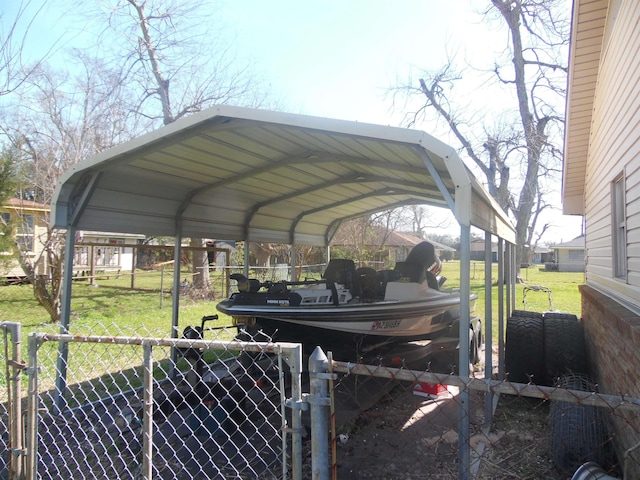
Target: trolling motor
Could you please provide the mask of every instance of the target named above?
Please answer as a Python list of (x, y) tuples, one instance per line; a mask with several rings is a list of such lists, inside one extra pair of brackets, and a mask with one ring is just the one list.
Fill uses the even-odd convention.
[[(191, 367), (187, 373), (187, 382), (193, 387), (197, 387), (202, 378), (204, 364), (203, 357), (203, 351), (195, 348), (179, 348), (178, 352), (183, 358), (189, 362)], [(203, 316), (201, 322), (201, 326), (187, 326), (183, 331), (182, 339), (201, 340), (204, 338), (205, 324), (207, 322), (219, 319), (218, 315), (211, 315), (209, 316)]]

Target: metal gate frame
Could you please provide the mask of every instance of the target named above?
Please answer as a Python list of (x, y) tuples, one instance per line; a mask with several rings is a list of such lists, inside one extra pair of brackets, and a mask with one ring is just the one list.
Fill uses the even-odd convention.
[[(124, 345), (139, 345), (143, 347), (144, 356), (143, 367), (144, 376), (143, 380), (142, 463), (141, 478), (148, 479), (152, 478), (153, 437), (153, 391), (154, 387), (153, 370), (153, 347), (161, 347), (203, 349), (217, 349), (274, 354), (284, 361), (288, 364), (291, 377), (291, 397), (282, 405), (283, 413), (285, 405), (291, 408), (291, 427), (283, 429), (282, 436), (283, 446), (282, 479), (302, 480), (302, 410), (307, 408), (308, 402), (303, 399), (302, 386), (302, 345), (293, 343), (276, 343), (233, 341), (173, 339), (165, 338), (117, 337), (82, 335), (34, 333), (28, 336), (28, 368), (19, 362), (20, 352), (20, 324), (2, 322), (2, 330), (10, 332), (13, 344), (13, 356), (11, 360), (7, 358), (7, 370), (12, 364), (14, 373), (11, 377), (14, 387), (11, 398), (10, 446), (11, 460), (10, 479), (37, 478), (39, 393), (38, 388), (38, 350), (44, 342), (57, 342), (61, 344), (78, 343), (94, 343)], [(20, 408), (21, 401), (20, 374), (24, 370), (28, 377), (27, 407), (25, 429), (22, 425)], [(287, 465), (287, 434), (291, 434), (291, 471)], [(22, 433), (26, 428), (25, 437), (22, 440)]]

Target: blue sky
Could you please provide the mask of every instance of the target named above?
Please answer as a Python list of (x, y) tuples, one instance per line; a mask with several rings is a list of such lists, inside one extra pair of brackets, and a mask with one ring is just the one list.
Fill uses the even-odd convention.
[[(476, 60), (485, 55), (490, 60), (489, 45), (491, 34), (471, 9), (471, 1), (407, 0), (394, 1), (376, 0), (223, 0), (210, 2), (217, 35), (220, 30), (231, 43), (237, 59), (252, 63), (256, 73), (270, 83), (275, 95), (285, 99), (287, 108), (301, 113), (374, 123), (400, 125), (403, 113), (390, 111), (391, 101), (384, 96), (389, 87), (407, 79), (410, 68), (433, 68), (445, 62), (448, 51), (460, 51)], [(69, 0), (48, 0), (43, 14), (36, 18), (27, 47), (33, 58), (38, 58), (57, 40), (58, 49), (87, 44), (93, 34), (89, 32), (91, 25), (74, 17)], [(19, 0), (1, 0), (5, 23), (15, 13)], [(493, 42), (503, 47), (503, 38), (493, 37)], [(42, 3), (37, 0), (31, 0), (32, 10)]]
[[(419, 69), (436, 69), (445, 63), (448, 55), (455, 55), (458, 62), (470, 61), (476, 66), (491, 66), (494, 53), (503, 51), (507, 44), (507, 35), (484, 21), (474, 10), (486, 3), (469, 0), (228, 0), (208, 1), (211, 5), (217, 34), (223, 32), (238, 59), (251, 63), (257, 75), (270, 85), (276, 97), (282, 99), (284, 108), (292, 112), (395, 126), (400, 126), (407, 109), (400, 104), (394, 106), (387, 92), (391, 86), (405, 83), (413, 72), (415, 82)], [(59, 49), (85, 42), (91, 27), (73, 17), (69, 0), (48, 0), (45, 13), (37, 18), (27, 45), (29, 53), (36, 57), (46, 51), (51, 43), (57, 40)], [(475, 109), (495, 107), (496, 101), (480, 74), (466, 78), (468, 95), (455, 99)], [(580, 234), (580, 219), (555, 214), (553, 220), (557, 226), (545, 238), (555, 241), (567, 241)], [(443, 127), (433, 124), (417, 126), (451, 144), (456, 145)], [(1, 0), (4, 23), (15, 11), (18, 0)], [(32, 0), (31, 8), (40, 5), (40, 1)], [(555, 202), (559, 206), (560, 184)]]

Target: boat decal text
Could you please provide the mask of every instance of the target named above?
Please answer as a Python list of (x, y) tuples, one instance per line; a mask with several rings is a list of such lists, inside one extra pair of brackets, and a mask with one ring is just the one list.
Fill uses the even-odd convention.
[(371, 329), (372, 330), (376, 330), (389, 329), (398, 328), (400, 325), (400, 321), (401, 320), (398, 319), (394, 320), (385, 320), (377, 321), (373, 322)]

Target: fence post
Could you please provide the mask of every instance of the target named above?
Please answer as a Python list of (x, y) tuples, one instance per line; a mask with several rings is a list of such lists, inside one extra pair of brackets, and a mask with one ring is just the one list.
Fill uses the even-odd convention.
[[(303, 402), (301, 375), (302, 371), (302, 344), (289, 344), (285, 351), (286, 355), (284, 359), (290, 367), (291, 379), (291, 398), (286, 401), (286, 405), (291, 409), (291, 417), (292, 450), (291, 454), (292, 466), (291, 478), (294, 480), (302, 480), (302, 414), (301, 410), (307, 405)], [(283, 468), (283, 475), (287, 472)]]
[(328, 396), (328, 361), (327, 357), (320, 347), (316, 347), (309, 360), (310, 394), (307, 399), (310, 405), (311, 427), (312, 480), (329, 480), (329, 447), (328, 443), (329, 435), (329, 412), (330, 400)]
[(28, 339), (28, 367), (27, 371), (28, 377), (28, 402), (26, 438), (27, 455), (26, 456), (26, 474), (27, 478), (33, 479), (37, 478), (37, 436), (38, 414), (38, 404), (39, 400), (38, 391), (38, 355), (39, 341), (36, 333), (31, 333)]
[[(9, 427), (9, 478), (14, 479), (23, 479), (23, 468), (24, 452), (21, 395), (21, 372), (24, 368), (21, 362), (21, 324), (14, 322), (3, 322), (0, 324), (5, 332), (6, 365), (7, 371)], [(11, 357), (9, 357), (8, 352), (7, 333), (10, 333), (12, 346)]]
[(144, 355), (144, 374), (143, 379), (144, 389), (143, 420), (143, 464), (142, 477), (145, 479), (152, 479), (152, 474), (153, 434), (153, 366), (152, 345), (148, 342), (143, 343)]

